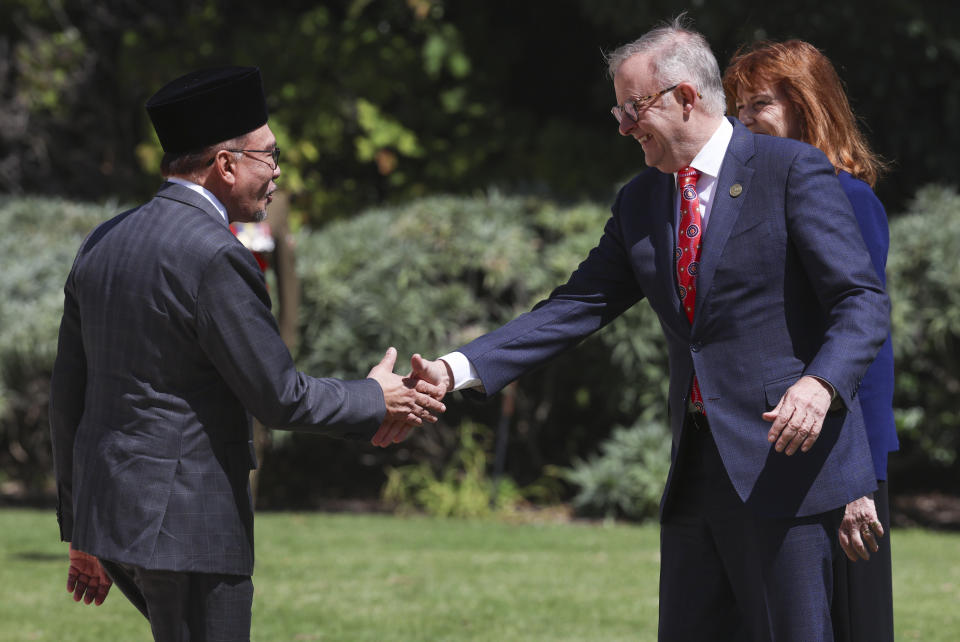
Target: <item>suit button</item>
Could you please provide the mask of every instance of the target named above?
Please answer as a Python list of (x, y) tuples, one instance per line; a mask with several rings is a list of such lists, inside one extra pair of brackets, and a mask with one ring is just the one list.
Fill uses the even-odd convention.
[(702, 346), (702, 344), (698, 342), (690, 345), (690, 350), (693, 352), (699, 352)]

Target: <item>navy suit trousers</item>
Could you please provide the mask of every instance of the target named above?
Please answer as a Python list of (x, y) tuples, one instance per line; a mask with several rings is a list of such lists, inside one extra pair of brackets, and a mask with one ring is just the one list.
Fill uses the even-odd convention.
[(713, 640), (796, 641), (833, 640), (830, 615), (832, 587), (832, 561), (842, 509), (800, 518), (766, 519), (756, 518), (739, 498), (725, 470), (706, 421), (701, 418), (698, 425), (689, 419), (685, 422), (674, 482), (664, 513), (661, 534), (660, 615), (659, 639), (663, 641)]

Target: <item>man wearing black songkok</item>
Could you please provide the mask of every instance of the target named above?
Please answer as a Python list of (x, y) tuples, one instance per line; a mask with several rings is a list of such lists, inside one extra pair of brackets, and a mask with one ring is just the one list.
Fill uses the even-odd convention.
[(192, 72), (165, 85), (146, 104), (164, 152), (161, 169), (166, 180), (153, 199), (98, 226), (83, 242), (66, 283), (64, 311), (50, 393), (50, 411), (61, 539), (71, 542), (68, 587), (77, 601), (102, 603), (113, 580), (147, 618), (156, 640), (249, 640), (253, 586), (253, 515), (248, 478), (256, 463), (252, 448), (251, 414), (268, 426), (311, 431), (386, 445), (381, 436), (402, 426), (434, 420), (444, 406), (430, 396), (441, 394), (427, 384), (406, 382), (392, 372), (396, 353), (392, 347), (364, 380), (316, 379), (296, 371), (274, 321), (263, 276), (254, 259), (228, 229), (231, 222), (263, 221), (280, 173), (278, 146), (271, 130), (258, 68), (226, 67)]

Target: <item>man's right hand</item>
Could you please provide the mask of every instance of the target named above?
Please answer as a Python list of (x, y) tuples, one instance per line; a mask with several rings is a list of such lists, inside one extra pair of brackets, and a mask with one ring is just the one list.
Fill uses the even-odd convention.
[(440, 402), (446, 391), (428, 380), (411, 377), (403, 377), (393, 372), (397, 356), (396, 348), (390, 347), (381, 362), (372, 368), (368, 376), (379, 383), (383, 391), (387, 414), (371, 442), (375, 446), (384, 447), (403, 440), (413, 427), (420, 425), (425, 421), (432, 423), (437, 421), (437, 415), (445, 411), (445, 405)]
[(436, 386), (443, 391), (439, 399), (442, 399), (443, 395), (453, 389), (454, 379), (450, 366), (442, 359), (432, 360), (434, 361), (424, 359), (420, 354), (414, 354), (411, 360), (412, 371), (410, 377), (427, 382)]

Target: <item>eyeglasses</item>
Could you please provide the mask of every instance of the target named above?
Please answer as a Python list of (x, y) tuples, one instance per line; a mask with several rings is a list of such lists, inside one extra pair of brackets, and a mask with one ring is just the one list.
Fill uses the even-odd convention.
[[(276, 169), (278, 166), (280, 154), (280, 149), (277, 145), (270, 149), (265, 150), (245, 149), (229, 149), (225, 151), (240, 153), (265, 153), (270, 154), (273, 160), (273, 165), (272, 169)], [(261, 159), (254, 157), (254, 159), (268, 165), (270, 164)]]
[(648, 108), (659, 98), (669, 92), (677, 88), (680, 84), (675, 84), (656, 93), (633, 100), (628, 101), (621, 105), (617, 105), (611, 108), (611, 113), (620, 124), (625, 116), (630, 120), (634, 122), (638, 120), (640, 113)]
[[(265, 153), (271, 155), (273, 162), (271, 169), (276, 169), (278, 166), (280, 154), (280, 148), (276, 146), (271, 149), (227, 149), (223, 150), (235, 153)], [(269, 166), (271, 165), (265, 161), (255, 157), (251, 157)], [(207, 164), (208, 166), (213, 164), (215, 157), (209, 160)]]

